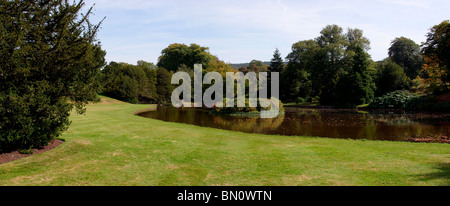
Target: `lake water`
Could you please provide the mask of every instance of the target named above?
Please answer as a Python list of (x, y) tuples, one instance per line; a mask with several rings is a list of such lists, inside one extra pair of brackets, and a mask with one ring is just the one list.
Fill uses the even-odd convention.
[(401, 111), (393, 112), (384, 111), (372, 112), (368, 112), (353, 110), (317, 109), (285, 108), (285, 114), (273, 119), (249, 118), (235, 117), (219, 115), (214, 115), (205, 110), (192, 108), (180, 109), (164, 106), (159, 106), (156, 111), (151, 111), (138, 114), (139, 116), (171, 122), (183, 123), (195, 125), (249, 133), (270, 134), (274, 134), (292, 136), (302, 136), (325, 137), (351, 139), (385, 140), (394, 141), (406, 141), (410, 138), (432, 138), (445, 137), (449, 136), (450, 126), (450, 114), (416, 113), (406, 113)]

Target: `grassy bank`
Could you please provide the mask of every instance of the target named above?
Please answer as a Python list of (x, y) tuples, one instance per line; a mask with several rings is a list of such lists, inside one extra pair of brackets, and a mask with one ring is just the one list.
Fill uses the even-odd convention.
[(132, 105), (104, 97), (102, 103), (87, 106), (87, 115), (72, 115), (72, 124), (62, 137), (66, 142), (52, 151), (0, 165), (0, 185), (450, 185), (450, 144), (422, 144), (402, 142), (363, 141), (320, 138), (271, 136), (250, 134), (206, 128), (183, 124), (171, 123), (134, 116), (133, 112), (151, 107), (147, 105)]

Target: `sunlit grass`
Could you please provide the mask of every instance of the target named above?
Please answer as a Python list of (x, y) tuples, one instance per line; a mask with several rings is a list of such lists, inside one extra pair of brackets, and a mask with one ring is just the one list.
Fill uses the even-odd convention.
[(0, 185), (449, 185), (450, 169), (450, 144), (424, 144), (397, 142), (345, 140), (321, 138), (274, 136), (242, 133), (148, 119), (133, 115), (135, 111), (155, 107), (150, 105), (133, 105), (103, 97), (101, 103), (88, 106), (86, 115), (72, 115), (72, 124), (62, 137), (66, 142), (56, 149), (48, 152), (0, 165)]

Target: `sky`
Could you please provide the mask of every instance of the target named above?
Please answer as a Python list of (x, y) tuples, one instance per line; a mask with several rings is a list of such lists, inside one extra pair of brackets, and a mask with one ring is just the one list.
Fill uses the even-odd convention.
[(174, 43), (182, 43), (188, 45), (193, 43), (208, 47), (211, 54), (228, 63), (247, 63), (254, 59), (265, 61), (270, 61), (277, 47), (285, 58), (291, 50), (291, 45), (299, 41), (313, 39), (319, 36), (322, 29), (328, 25), (335, 24), (342, 27), (345, 31), (349, 28), (357, 28), (363, 30), (364, 34), (371, 42), (371, 49), (369, 53), (373, 60), (377, 61), (386, 58), (390, 44), (395, 38), (403, 36), (411, 39), (419, 45), (426, 40), (425, 36), (431, 27), (444, 21), (450, 19), (450, 0), (370, 0), (213, 0), (85, 0), (85, 10), (93, 5), (94, 14), (91, 18), (91, 22), (97, 22), (106, 17), (98, 34), (98, 38), (107, 54), (106, 61), (124, 62), (134, 64), (139, 60), (156, 63), (163, 49)]

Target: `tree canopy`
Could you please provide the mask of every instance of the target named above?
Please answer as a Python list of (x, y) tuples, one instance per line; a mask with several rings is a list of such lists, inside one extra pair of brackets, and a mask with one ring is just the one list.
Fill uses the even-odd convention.
[(427, 35), (427, 40), (422, 46), (422, 51), (425, 57), (424, 71), (436, 84), (436, 81), (442, 81), (447, 88), (447, 84), (450, 83), (450, 21), (446, 20), (439, 24), (432, 27)]
[(157, 103), (159, 98), (157, 94), (156, 87), (157, 82), (156, 78), (156, 67), (154, 64), (140, 60), (136, 65), (124, 63), (111, 62), (102, 70), (103, 78), (103, 94), (124, 101), (132, 103)]
[[(367, 51), (370, 47), (370, 42), (363, 34), (362, 30), (356, 29), (348, 29), (346, 34), (341, 27), (335, 25), (328, 25), (321, 31), (319, 36), (313, 40), (301, 41), (293, 44), (291, 53), (287, 55), (288, 64), (282, 75), (282, 80), (283, 90), (281, 96), (286, 100), (292, 100), (302, 96), (302, 98), (319, 96), (321, 104), (328, 104), (332, 105), (337, 103), (337, 86), (342, 77), (352, 72), (353, 65), (356, 61), (354, 58), (357, 53), (362, 58), (368, 56)], [(368, 76), (360, 72), (359, 78), (367, 78)], [(364, 85), (368, 85), (370, 80), (363, 79)], [(367, 68), (359, 68), (365, 71)]]
[(401, 66), (389, 59), (387, 59), (381, 63), (381, 70), (379, 73), (377, 80), (377, 86), (378, 84), (377, 92), (377, 96), (381, 96), (390, 92), (407, 89), (409, 88), (410, 81), (406, 74)]
[(209, 53), (209, 47), (203, 47), (199, 45), (195, 44), (190, 44), (190, 47), (184, 44), (180, 44), (176, 43), (170, 45), (161, 52), (161, 55), (158, 60), (157, 66), (164, 68), (170, 71), (176, 72), (180, 66), (184, 64), (186, 66), (193, 69), (194, 64), (202, 64), (206, 67), (208, 67), (209, 62), (215, 60), (215, 57)]
[(388, 51), (389, 57), (395, 63), (404, 68), (406, 75), (411, 79), (415, 79), (419, 74), (422, 68), (423, 63), (423, 59), (422, 54), (420, 50), (420, 46), (412, 40), (405, 37), (399, 37), (392, 41), (391, 45)]

